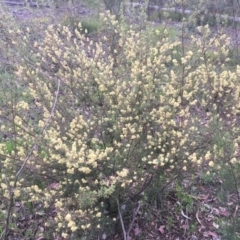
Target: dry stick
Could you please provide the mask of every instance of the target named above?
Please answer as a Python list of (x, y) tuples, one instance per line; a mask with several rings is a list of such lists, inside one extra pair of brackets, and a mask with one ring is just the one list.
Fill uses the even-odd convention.
[(133, 217), (133, 218), (130, 224), (129, 228), (127, 232), (127, 239), (129, 239), (129, 235), (131, 230), (132, 230), (133, 224), (135, 221), (137, 215), (140, 209), (141, 205), (141, 201), (139, 201), (138, 204), (138, 208), (137, 208), (135, 212), (134, 210)]
[[(7, 239), (7, 234), (8, 230), (9, 222), (10, 217), (13, 204), (14, 195), (12, 191), (10, 191), (10, 201), (7, 213), (7, 216), (5, 226), (2, 234), (0, 239), (8, 240)], [(13, 188), (16, 188), (17, 181), (20, 174), (24, 168), (27, 162), (31, 156), (33, 152), (37, 147), (37, 142), (35, 142), (24, 161), (21, 167), (17, 173), (15, 179)], [(60, 81), (58, 78), (58, 83), (57, 90), (54, 103), (49, 117), (45, 123), (40, 134), (41, 135), (42, 135), (46, 128), (53, 115), (58, 99), (59, 92), (60, 86)]]
[(123, 233), (124, 237), (124, 240), (126, 240), (130, 239), (129, 234), (130, 236), (130, 231), (131, 231), (137, 215), (140, 209), (141, 205), (141, 201), (138, 202), (138, 206), (136, 210), (137, 211), (134, 211), (132, 220), (130, 224), (127, 232), (126, 232), (123, 219), (121, 212), (120, 204), (119, 203), (119, 199), (117, 199), (118, 211), (120, 220)]
[(230, 161), (230, 166), (233, 177), (235, 190), (237, 195), (238, 203), (239, 205), (240, 203), (240, 195), (238, 189), (238, 185), (235, 173), (233, 169), (233, 166)]
[[(141, 189), (136, 193), (132, 196), (129, 198), (132, 200), (136, 197), (140, 195), (149, 185), (151, 182), (153, 178), (153, 176), (154, 175), (151, 174), (147, 175), (147, 176), (143, 184)], [(150, 175), (150, 179), (149, 177)]]
[[(185, 25), (184, 21), (185, 9), (183, 0), (181, 2), (182, 13), (181, 11), (182, 16), (182, 20), (181, 33), (181, 42), (182, 54), (184, 58), (185, 56), (185, 50), (184, 31)], [(180, 94), (181, 99), (181, 103), (183, 103), (183, 96), (184, 88), (183, 90), (184, 84), (185, 67), (185, 64), (182, 63), (181, 81)], [(181, 117), (180, 120), (180, 125), (182, 121), (181, 122)]]
[(120, 220), (123, 233), (124, 239), (124, 240), (128, 240), (127, 234), (125, 228), (122, 216), (119, 202), (119, 199), (117, 199), (118, 211), (119, 216)]
[(48, 8), (51, 6), (47, 4), (46, 5), (34, 3), (35, 2), (30, 2), (26, 3), (25, 1), (14, 1), (16, 2), (10, 1), (0, 1), (0, 5), (1, 3), (4, 4), (5, 4), (9, 6), (21, 6), (25, 7), (23, 6), (36, 7), (34, 8), (39, 7), (44, 7)]
[(13, 193), (10, 186), (9, 181), (9, 179), (7, 178), (5, 169), (3, 167), (3, 172), (5, 176), (3, 177), (5, 177), (5, 181), (7, 186), (10, 202), (8, 209), (7, 215), (6, 222), (4, 229), (0, 237), (0, 239), (4, 239), (4, 240), (6, 239), (7, 240), (7, 235), (8, 229), (10, 218), (13, 200)]

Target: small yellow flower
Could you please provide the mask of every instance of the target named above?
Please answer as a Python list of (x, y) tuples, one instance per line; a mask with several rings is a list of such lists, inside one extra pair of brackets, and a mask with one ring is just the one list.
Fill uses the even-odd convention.
[(14, 195), (15, 197), (19, 197), (20, 195), (20, 190), (19, 189), (15, 189), (14, 191)]
[(117, 175), (121, 177), (126, 177), (128, 175), (129, 171), (126, 169), (121, 170), (123, 171), (117, 171)]
[(72, 233), (73, 232), (77, 230), (77, 226), (72, 226), (71, 229)]
[(74, 168), (69, 168), (68, 170), (67, 168), (67, 173), (72, 174), (74, 174)]
[(66, 222), (67, 221), (71, 221), (71, 214), (67, 214), (65, 217)]
[(208, 165), (211, 167), (215, 166), (214, 165), (214, 162), (212, 161), (210, 161)]
[(102, 213), (101, 215), (101, 212), (98, 212), (96, 215), (96, 217), (101, 217)]
[(55, 205), (57, 208), (61, 208), (63, 204), (62, 203), (61, 201), (57, 201), (55, 204)]
[(67, 238), (68, 234), (66, 233), (62, 233), (62, 237), (65, 238)]
[(234, 164), (238, 161), (237, 160), (236, 158), (232, 158), (230, 162), (233, 164)]

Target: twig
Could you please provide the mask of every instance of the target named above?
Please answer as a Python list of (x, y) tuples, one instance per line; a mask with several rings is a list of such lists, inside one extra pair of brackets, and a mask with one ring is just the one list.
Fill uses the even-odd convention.
[(235, 173), (233, 169), (233, 166), (230, 161), (230, 166), (233, 178), (234, 182), (234, 186), (236, 191), (238, 202), (239, 205), (240, 203), (240, 195), (238, 189), (238, 181), (237, 181)]
[(202, 226), (202, 222), (200, 220), (198, 216), (199, 210), (196, 212), (196, 218), (200, 225)]
[[(181, 215), (187, 219), (191, 220), (191, 218), (186, 215), (185, 214), (183, 210), (181, 208)], [(177, 204), (181, 207), (182, 207), (181, 203), (178, 201), (177, 200)]]
[[(11, 186), (10, 188), (9, 179), (7, 177), (6, 173), (5, 168), (2, 167), (2, 171), (3, 171), (6, 184), (9, 196), (9, 199), (11, 199), (12, 195)], [(2, 231), (1, 237), (0, 235), (0, 239), (3, 239), (1, 238), (7, 234), (4, 233), (7, 233), (8, 228), (4, 227), (6, 228)], [(6, 220), (6, 226), (10, 225), (9, 224), (9, 218), (11, 217), (7, 217)]]
[(127, 239), (129, 239), (130, 232), (132, 229), (134, 223), (137, 215), (140, 209), (141, 205), (141, 201), (138, 202), (138, 206), (136, 210), (135, 212), (134, 210), (133, 217), (133, 218), (130, 224), (129, 228), (127, 232)]
[(130, 198), (131, 200), (135, 200), (133, 199), (135, 198), (141, 194), (149, 185), (152, 181), (153, 177), (153, 176), (154, 175), (151, 174), (147, 175), (147, 176), (140, 190), (132, 196)]
[(25, 7), (23, 6), (36, 7), (34, 8), (39, 7), (44, 7), (48, 8), (51, 6), (47, 4), (46, 5), (42, 4), (39, 4), (34, 2), (18, 1), (12, 2), (14, 1), (1, 1), (0, 3), (5, 4), (9, 6), (21, 6)]
[(184, 213), (182, 209), (181, 210), (181, 215), (187, 219), (191, 220), (191, 218), (190, 218), (186, 215)]
[[(7, 235), (9, 223), (9, 221), (11, 214), (12, 207), (13, 205), (14, 195), (13, 191), (10, 191), (10, 201), (7, 213), (6, 221), (5, 226), (3, 232), (1, 236), (1, 239), (7, 240)], [(24, 160), (22, 165), (18, 171), (15, 178), (13, 189), (16, 188), (17, 183), (19, 176), (24, 168), (26, 164), (30, 158), (33, 152), (37, 147), (37, 142), (35, 142), (28, 154), (26, 158)], [(57, 90), (54, 103), (49, 117), (46, 121), (40, 133), (40, 135), (42, 135), (46, 128), (48, 124), (52, 117), (55, 110), (58, 99), (60, 86), (60, 81), (58, 78), (58, 83)]]
[[(58, 85), (56, 94), (54, 104), (51, 110), (51, 112), (49, 117), (45, 123), (40, 134), (44, 134), (43, 133), (45, 130), (48, 124), (52, 117), (54, 110), (55, 110), (58, 98), (60, 86), (60, 80), (58, 80)], [(35, 149), (37, 148), (37, 143), (35, 143), (31, 149), (28, 155), (25, 159), (21, 167), (18, 172), (17, 171), (16, 178), (14, 184), (14, 188), (16, 185), (16, 183), (20, 174), (27, 162), (30, 157)]]
[(119, 199), (117, 199), (118, 211), (119, 216), (120, 220), (123, 233), (124, 239), (124, 240), (128, 240), (127, 235), (124, 224), (121, 212), (119, 201)]

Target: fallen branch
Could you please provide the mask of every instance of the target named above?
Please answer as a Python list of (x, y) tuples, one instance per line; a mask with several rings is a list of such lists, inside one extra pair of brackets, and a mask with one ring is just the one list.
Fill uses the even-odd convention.
[(35, 8), (38, 7), (45, 7), (49, 8), (50, 6), (46, 4), (46, 5), (35, 3), (37, 2), (33, 2), (17, 1), (14, 2), (10, 1), (0, 1), (1, 4), (4, 4), (10, 6), (23, 6), (21, 7), (27, 6)]

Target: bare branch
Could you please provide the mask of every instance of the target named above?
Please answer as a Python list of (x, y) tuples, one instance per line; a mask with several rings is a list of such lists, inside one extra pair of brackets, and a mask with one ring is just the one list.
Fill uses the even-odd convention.
[[(4, 228), (3, 233), (0, 239), (4, 239), (3, 240), (7, 239), (7, 235), (9, 223), (9, 221), (11, 214), (13, 204), (14, 196), (13, 192), (10, 188), (9, 193), (10, 197), (10, 201), (7, 213), (7, 215)], [(17, 183), (19, 176), (30, 158), (34, 150), (37, 149), (37, 144), (38, 146), (37, 140), (32, 147), (28, 154), (24, 160), (23, 163), (17, 173), (15, 179), (13, 189), (16, 188)], [(60, 81), (58, 78), (58, 84), (56, 93), (54, 103), (52, 107), (51, 112), (49, 117), (46, 121), (40, 133), (41, 136), (44, 132), (52, 117), (55, 110), (58, 99), (60, 86)]]
[(135, 212), (134, 210), (133, 217), (133, 218), (130, 224), (129, 228), (127, 232), (127, 239), (130, 239), (129, 235), (133, 227), (133, 225), (135, 221), (136, 218), (141, 206), (141, 201), (138, 202), (138, 206), (136, 210)]
[(125, 228), (122, 215), (121, 212), (119, 201), (119, 199), (117, 199), (118, 211), (119, 216), (120, 220), (123, 233), (124, 239), (124, 240), (128, 240), (128, 238)]

